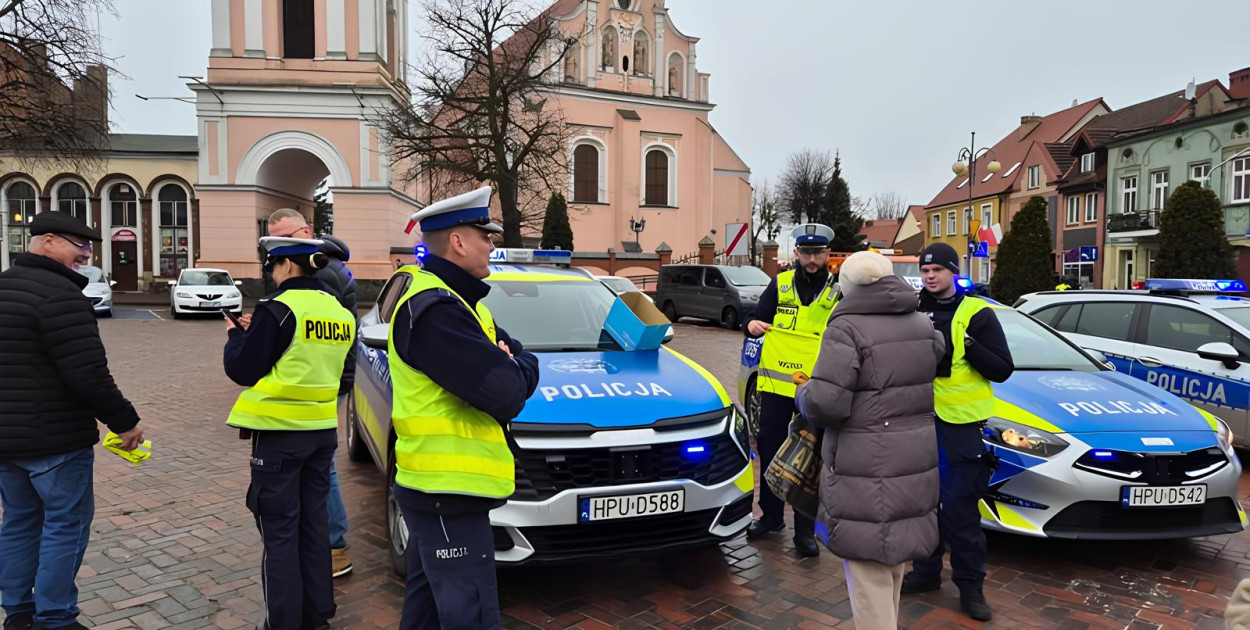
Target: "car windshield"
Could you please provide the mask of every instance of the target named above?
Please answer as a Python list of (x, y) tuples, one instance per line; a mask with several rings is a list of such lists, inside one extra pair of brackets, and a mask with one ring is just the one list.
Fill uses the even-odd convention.
[(189, 286), (233, 286), (233, 281), (229, 274), (224, 272), (208, 271), (189, 270), (182, 273), (179, 283), (180, 285)]
[(634, 283), (627, 278), (619, 277), (602, 277), (601, 280), (617, 293), (628, 292), (635, 292), (639, 290)]
[(893, 262), (892, 265), (894, 275), (905, 278), (910, 277), (920, 277), (919, 264), (918, 262)]
[(89, 283), (98, 283), (103, 282), (103, 273), (100, 268), (92, 266), (82, 266), (76, 269), (76, 271), (88, 279)]
[(609, 312), (617, 297), (601, 283), (574, 280), (564, 281), (528, 281), (510, 280), (502, 281), (486, 280), (493, 288), (484, 301), (500, 327), (530, 350), (551, 352), (568, 351), (621, 350), (603, 328)]
[(1246, 330), (1250, 330), (1250, 307), (1244, 306), (1231, 307), (1217, 308), (1215, 310)]
[(767, 286), (771, 281), (770, 277), (759, 268), (750, 266), (742, 267), (717, 267), (723, 272), (729, 283), (738, 286)]
[(994, 312), (1003, 328), (1016, 370), (1056, 370), (1090, 372), (1100, 371), (1101, 368), (1063, 338), (1032, 319), (1013, 309), (995, 309)]

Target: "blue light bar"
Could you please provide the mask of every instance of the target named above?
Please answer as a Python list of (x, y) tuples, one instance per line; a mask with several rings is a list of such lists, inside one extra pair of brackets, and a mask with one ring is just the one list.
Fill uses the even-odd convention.
[(490, 258), (491, 262), (500, 262), (516, 264), (538, 264), (571, 265), (572, 252), (562, 250), (541, 250), (510, 248), (496, 249), (491, 252)]
[(705, 444), (701, 442), (690, 442), (684, 445), (682, 452), (689, 461), (699, 462), (705, 461), (711, 457), (711, 449)]
[(968, 292), (975, 289), (975, 284), (971, 279), (957, 275), (954, 281), (956, 287), (959, 292)]
[(1182, 291), (1192, 293), (1238, 293), (1247, 292), (1247, 285), (1241, 280), (1224, 280), (1176, 279), (1151, 278), (1146, 280), (1144, 287), (1146, 290), (1163, 291)]
[(417, 264), (423, 266), (426, 258), (429, 253), (428, 247), (421, 243), (417, 243), (414, 247), (414, 257)]
[(686, 447), (686, 453), (703, 453), (706, 449), (703, 445), (697, 445), (695, 446), (690, 446)]
[(1111, 459), (1115, 457), (1114, 453), (1110, 451), (1104, 451), (1101, 450), (1093, 452), (1093, 456), (1097, 459)]

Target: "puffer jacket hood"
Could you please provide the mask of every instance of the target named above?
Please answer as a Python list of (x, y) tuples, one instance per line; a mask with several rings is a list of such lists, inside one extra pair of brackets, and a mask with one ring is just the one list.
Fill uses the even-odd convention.
[(323, 241), (320, 251), (330, 257), (346, 263), (350, 261), (350, 251), (346, 243), (337, 237), (332, 235), (324, 235), (319, 238)]

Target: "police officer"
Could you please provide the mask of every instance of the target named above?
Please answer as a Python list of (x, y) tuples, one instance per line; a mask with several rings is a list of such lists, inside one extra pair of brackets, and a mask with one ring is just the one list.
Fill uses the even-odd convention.
[(388, 362), (393, 385), (393, 426), (396, 432), (394, 493), (409, 530), (407, 587), (400, 627), (406, 630), (501, 628), (489, 511), (504, 504), (514, 490), (514, 462), (507, 433), (509, 422), (519, 414), (537, 386), (539, 373), (537, 359), (497, 326), (483, 300), (491, 289), (483, 280), (490, 274), (491, 235), (503, 231), (489, 219), (490, 187), (436, 203), (415, 214), (428, 255), (399, 300), (391, 323)]
[[(761, 403), (757, 441), (761, 470), (766, 470), (787, 436), (790, 420), (795, 412), (796, 378), (803, 380), (810, 375), (820, 346), (820, 340), (839, 294), (828, 269), (828, 245), (834, 234), (832, 229), (818, 224), (806, 224), (795, 227), (795, 262), (791, 270), (779, 273), (762, 294), (755, 310), (749, 315), (744, 328), (745, 335), (752, 338), (764, 337), (757, 382)], [(784, 528), (784, 502), (765, 484), (760, 484), (759, 503), (763, 515), (748, 527), (747, 539), (755, 539)], [(819, 556), (819, 548), (814, 538), (814, 522), (796, 511), (794, 515), (794, 541), (796, 553), (805, 557)]]
[(960, 590), (961, 609), (975, 620), (989, 621), (993, 613), (983, 594), (987, 542), (981, 528), (978, 502), (987, 488), (993, 467), (982, 441), (982, 432), (995, 404), (991, 382), (1004, 382), (1015, 370), (1004, 333), (987, 301), (958, 292), (954, 279), (959, 272), (959, 256), (951, 246), (937, 242), (922, 251), (919, 264), (925, 289), (921, 293), (919, 311), (929, 314), (936, 329), (946, 338), (946, 355), (940, 360), (934, 387), (940, 475), (939, 545), (929, 559), (913, 562), (913, 570), (905, 576), (901, 590), (904, 595), (940, 589), (943, 553), (948, 544), (951, 552), (952, 579)]
[(318, 250), (322, 243), (314, 239), (266, 237), (260, 241), (267, 254), (265, 266), (278, 285), (278, 291), (259, 301), (251, 315), (241, 318), (242, 328), (227, 321), (229, 338), (224, 353), (225, 372), (235, 382), (248, 388), (237, 399), (227, 422), (252, 440), (251, 481), (245, 502), (255, 517), (264, 545), (261, 573), (267, 614), (261, 627), (275, 630), (323, 628), (336, 611), (332, 586), (327, 500), (330, 483), (329, 470), (337, 443), (336, 399), (343, 370), (355, 333), (355, 318), (312, 276), (329, 262)]

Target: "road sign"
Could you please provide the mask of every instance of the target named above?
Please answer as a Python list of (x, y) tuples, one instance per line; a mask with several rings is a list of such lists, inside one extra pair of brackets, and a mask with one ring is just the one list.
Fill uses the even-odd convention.
[(731, 223), (726, 225), (726, 249), (725, 251), (727, 256), (747, 256), (749, 253), (749, 239), (746, 238), (749, 224), (743, 223)]
[(976, 245), (973, 255), (974, 258), (989, 258), (988, 242), (984, 241), (978, 241)]
[(1079, 248), (1080, 260), (1082, 262), (1088, 262), (1097, 261), (1099, 258), (1099, 247), (1095, 246), (1083, 246)]

